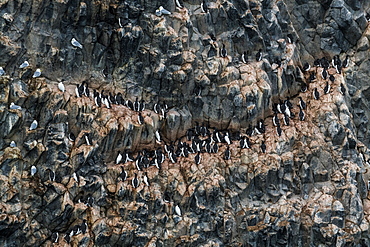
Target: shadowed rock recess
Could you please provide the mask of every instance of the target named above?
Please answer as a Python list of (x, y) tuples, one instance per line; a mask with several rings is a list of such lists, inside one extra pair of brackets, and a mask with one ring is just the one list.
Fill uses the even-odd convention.
[(370, 64), (369, 39), (370, 1), (342, 0), (179, 0), (175, 1), (63, 0), (0, 0), (0, 246), (301, 246), (370, 246), (369, 230), (370, 214), (369, 176), (370, 160)]

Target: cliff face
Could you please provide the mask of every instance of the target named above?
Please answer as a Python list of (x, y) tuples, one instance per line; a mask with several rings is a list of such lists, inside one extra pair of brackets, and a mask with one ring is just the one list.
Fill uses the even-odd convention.
[[(206, 1), (207, 12), (202, 11), (199, 1), (179, 1), (183, 8), (176, 7), (176, 2), (158, 1), (9, 1), (0, 1), (0, 64), (6, 73), (0, 77), (0, 242), (2, 246), (178, 246), (369, 246), (370, 199), (368, 193), (370, 148), (369, 120), (369, 38), (368, 15), (370, 2), (349, 0), (325, 1), (243, 1)], [(174, 142), (176, 150), (183, 150), (178, 144), (179, 140), (191, 144), (185, 137), (188, 130), (197, 131), (205, 125), (211, 132), (229, 135), (233, 142), (218, 141), (219, 152), (209, 153), (205, 144), (200, 153), (201, 161), (196, 165), (197, 151), (173, 162), (163, 146)], [(108, 95), (121, 95), (124, 100), (145, 102), (145, 109), (139, 112), (126, 104), (96, 105), (93, 90)], [(289, 126), (283, 123), (284, 114), (278, 113), (282, 132), (280, 137), (274, 124), (272, 108), (288, 96), (293, 106)], [(135, 161), (126, 161), (126, 154), (141, 155), (158, 163), (158, 147), (165, 155), (164, 163), (138, 169)], [(240, 148), (239, 134), (245, 138), (249, 125), (256, 126), (262, 118), (267, 131), (249, 136), (250, 148)], [(327, 71), (335, 80), (322, 79), (323, 67), (314, 66), (315, 59), (328, 58), (331, 66)], [(349, 55), (349, 66), (337, 73), (330, 61), (336, 54), (343, 61)], [(91, 95), (77, 97), (75, 88), (85, 80)], [(300, 120), (299, 97), (307, 103), (304, 120)], [(169, 106), (164, 115), (153, 111), (155, 103)], [(161, 5), (172, 13), (158, 16), (155, 12)], [(262, 61), (255, 61), (259, 48), (262, 52)], [(36, 68), (41, 69), (41, 76), (32, 78)], [(306, 61), (312, 66), (309, 71), (302, 70)], [(26, 59), (30, 66), (18, 68)], [(318, 100), (313, 95), (315, 87), (320, 95)], [(267, 148), (265, 153), (259, 149), (264, 142)], [(70, 41), (74, 38), (81, 43), (80, 47)], [(65, 87), (64, 93), (58, 88), (61, 81)], [(36, 128), (29, 128), (35, 119), (38, 123)], [(115, 162), (119, 152), (123, 157), (120, 162)], [(209, 138), (199, 134), (199, 139), (205, 141)], [(156, 140), (156, 131), (164, 140)], [(231, 159), (224, 159), (228, 149)], [(227, 56), (220, 51), (224, 44)], [(325, 95), (325, 85), (331, 86)], [(135, 175), (140, 183), (135, 185)]]

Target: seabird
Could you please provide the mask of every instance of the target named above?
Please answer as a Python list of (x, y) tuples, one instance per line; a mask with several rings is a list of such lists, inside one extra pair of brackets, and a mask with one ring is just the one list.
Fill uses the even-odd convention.
[(57, 232), (53, 232), (51, 236), (51, 240), (53, 243), (57, 243), (59, 238), (59, 233)]
[(327, 70), (324, 68), (322, 71), (321, 75), (324, 80), (328, 79), (327, 78), (327, 74), (328, 76)]
[(342, 82), (340, 85), (340, 92), (343, 96), (344, 94), (345, 96), (346, 90), (344, 86)]
[(286, 126), (289, 126), (290, 120), (289, 121), (289, 116), (285, 114), (284, 115), (284, 119), (283, 117), (284, 123)]
[(53, 170), (49, 169), (48, 168), (49, 174), (49, 180), (53, 182), (54, 180), (55, 182), (55, 172)]
[(321, 67), (321, 60), (320, 59), (316, 59), (314, 62), (314, 66), (319, 67)]
[(201, 10), (203, 13), (207, 13), (208, 12), (208, 8), (207, 3), (205, 0), (203, 0), (201, 4)]
[(25, 61), (18, 67), (22, 69), (28, 67), (29, 65), (28, 61)]
[(9, 108), (13, 110), (21, 110), (22, 109), (21, 106), (15, 105), (13, 102), (11, 103)]
[(122, 156), (120, 152), (118, 152), (118, 154), (116, 158), (116, 164), (119, 164), (122, 160)]
[(335, 79), (334, 75), (330, 74), (329, 76), (329, 80), (332, 82), (336, 81), (335, 80)]
[(149, 187), (150, 186), (149, 179), (147, 173), (148, 172), (145, 172), (143, 178), (143, 182), (144, 180), (145, 185)]
[(78, 47), (78, 48), (82, 49), (83, 47), (80, 42), (79, 42), (74, 38), (72, 38), (71, 43), (74, 47)]
[(32, 77), (35, 78), (39, 77), (41, 75), (41, 71), (38, 67), (38, 70), (37, 68)]
[(140, 107), (139, 111), (144, 111), (145, 109), (145, 101), (142, 99), (140, 103)]
[(305, 115), (305, 114), (302, 109), (300, 109), (299, 116), (300, 121), (304, 121)]
[(220, 52), (221, 56), (222, 58), (223, 56), (223, 58), (227, 56), (227, 51), (225, 47), (225, 44), (222, 44), (222, 47)]
[(247, 54), (244, 50), (244, 52), (241, 57), (242, 62), (246, 64), (247, 64)]
[(306, 104), (302, 98), (302, 97), (299, 96), (298, 99), (299, 97), (299, 105), (300, 109), (306, 109)]
[(0, 66), (0, 76), (3, 76), (5, 73), (5, 69), (4, 71), (3, 67)]
[(175, 0), (175, 3), (178, 8), (182, 9), (183, 8), (182, 4), (180, 0)]
[(73, 142), (77, 139), (76, 138), (75, 136), (71, 131), (68, 136), (68, 139)]
[(144, 122), (144, 118), (141, 113), (142, 112), (139, 112), (138, 117), (138, 122), (141, 126)]
[(201, 159), (200, 152), (198, 152), (195, 156), (195, 158), (194, 159), (196, 164), (199, 165), (201, 163)]
[(277, 113), (275, 113), (272, 120), (273, 120), (273, 125), (276, 126), (280, 125), (280, 123)]
[(86, 219), (84, 219), (80, 227), (82, 234), (85, 234), (87, 231), (88, 227)]
[(133, 104), (133, 110), (135, 111), (139, 111), (140, 108), (140, 104), (138, 100), (138, 97), (136, 97), (136, 99), (134, 103)]
[(70, 232), (67, 232), (64, 237), (64, 239), (69, 245), (70, 241)]
[(310, 66), (309, 63), (306, 62), (303, 67), (303, 70), (307, 72), (308, 71), (310, 70)]
[(79, 183), (79, 177), (75, 171), (72, 175), (72, 176), (75, 181), (75, 182)]
[(330, 92), (330, 85), (328, 81), (326, 81), (326, 86), (324, 88), (324, 94), (329, 94)]
[(224, 160), (230, 160), (231, 156), (231, 152), (230, 151), (229, 146), (228, 146), (224, 153)]
[(36, 166), (32, 165), (31, 168), (31, 176), (34, 176), (36, 174), (37, 170)]
[(314, 88), (313, 95), (315, 100), (319, 100), (320, 96), (319, 92), (318, 92), (317, 88)]
[(169, 158), (172, 163), (176, 163), (177, 161), (177, 155), (175, 153), (171, 152), (167, 155), (169, 155)]
[(282, 130), (279, 124), (276, 128), (278, 136), (281, 136), (282, 132)]
[(158, 129), (155, 133), (155, 135), (157, 143), (161, 143), (161, 137), (159, 132)]
[(258, 62), (262, 60), (262, 49), (259, 49), (259, 50), (256, 55), (256, 59)]
[(182, 215), (180, 207), (177, 205), (175, 207), (175, 213), (179, 216), (181, 217)]
[(165, 15), (171, 15), (171, 12), (163, 8), (163, 6), (160, 6), (155, 12), (156, 15), (160, 17), (160, 16)]
[(78, 97), (82, 97), (83, 91), (83, 86), (81, 85), (77, 85), (75, 89), (76, 96)]
[(262, 141), (262, 145), (261, 143), (260, 148), (262, 153), (266, 153), (266, 146), (264, 141)]
[(140, 182), (139, 181), (137, 177), (137, 173), (135, 173), (135, 177), (136, 178), (132, 179), (132, 184), (133, 188), (135, 188), (139, 187)]
[(90, 146), (91, 144), (92, 146), (92, 141), (90, 137), (89, 133), (85, 133), (84, 137), (85, 136), (86, 145)]
[(13, 148), (14, 147), (16, 147), (16, 145), (15, 141), (11, 141), (9, 146)]
[(304, 82), (302, 82), (301, 87), (301, 89), (300, 89), (302, 93), (306, 92), (308, 88), (307, 84)]
[(65, 87), (62, 81), (58, 83), (58, 89), (64, 93), (65, 91)]
[(311, 73), (310, 74), (310, 79), (309, 77), (310, 82), (314, 81), (316, 78), (316, 76), (314, 72), (313, 72)]
[(229, 145), (231, 144), (230, 137), (229, 138), (229, 134), (230, 133), (226, 132), (224, 138), (225, 142)]
[(36, 129), (38, 127), (38, 123), (37, 120), (33, 120), (33, 121), (30, 126), (30, 130), (29, 128), (30, 131)]
[(122, 181), (125, 181), (127, 178), (127, 172), (125, 171), (123, 166), (121, 166), (121, 170), (122, 170), (119, 176), (119, 179), (120, 177)]
[(343, 68), (347, 68), (349, 65), (349, 55), (346, 55), (346, 57), (343, 62)]

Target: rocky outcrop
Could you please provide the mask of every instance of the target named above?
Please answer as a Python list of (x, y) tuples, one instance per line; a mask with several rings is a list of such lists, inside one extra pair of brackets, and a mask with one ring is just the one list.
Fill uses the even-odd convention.
[[(367, 2), (349, 1), (209, 1), (207, 14), (202, 11), (198, 1), (185, 1), (180, 9), (175, 2), (144, 1), (33, 1), (0, 1), (0, 63), (6, 74), (0, 77), (0, 206), (0, 242), (2, 246), (81, 246), (173, 246), (177, 245), (204, 246), (369, 246), (368, 226), (369, 222), (368, 173), (370, 152), (367, 68), (369, 50), (367, 16), (370, 6)], [(200, 164), (195, 163), (196, 152), (180, 158), (173, 164), (163, 145), (186, 140), (187, 130), (205, 125), (211, 131), (229, 131), (233, 143), (220, 142), (218, 153), (202, 152)], [(312, 66), (316, 58), (350, 55), (350, 65), (339, 73), (332, 67), (327, 72), (335, 77), (328, 94), (323, 94), (326, 81), (321, 78), (322, 67)], [(159, 169), (153, 165), (139, 172), (134, 161), (116, 162), (118, 153), (136, 155), (145, 148), (151, 157), (160, 146), (166, 157)], [(115, 94), (122, 93), (124, 100), (145, 100), (145, 110), (138, 112), (123, 104), (97, 107), (94, 101), (93, 90)], [(280, 137), (273, 123), (273, 104), (290, 97), (295, 115), (286, 126), (282, 114), (278, 114), (283, 132)], [(251, 148), (239, 148), (238, 134), (245, 136), (249, 125), (255, 126), (260, 118), (264, 120), (266, 132), (249, 137)], [(76, 97), (75, 88), (84, 81), (89, 85), (90, 96)], [(298, 95), (307, 103), (304, 121), (299, 121)], [(155, 103), (169, 106), (164, 115), (152, 111)], [(170, 11), (170, 15), (156, 16), (155, 11), (161, 4)], [(42, 76), (35, 78), (31, 77), (36, 68), (41, 68)], [(306, 72), (301, 69), (305, 62), (311, 63), (311, 70)], [(262, 61), (256, 61), (255, 55), (260, 48), (262, 52)], [(71, 44), (72, 37), (81, 42), (82, 48)], [(224, 44), (228, 55), (222, 58), (220, 50)], [(20, 70), (19, 65), (26, 60), (31, 65)], [(321, 95), (317, 101), (313, 96), (314, 87)], [(63, 80), (65, 92), (58, 90), (58, 84)], [(231, 153), (231, 160), (224, 159), (227, 148)], [(305, 82), (309, 86), (306, 93), (300, 89)], [(37, 129), (29, 129), (35, 119), (38, 123)], [(158, 131), (163, 139), (160, 143), (154, 134)], [(266, 153), (261, 152), (260, 145), (265, 142)], [(11, 104), (19, 105), (21, 109), (12, 109)], [(139, 114), (143, 115), (144, 123), (138, 121)], [(310, 81), (311, 72), (318, 78)], [(138, 187), (133, 183), (137, 175)], [(56, 233), (59, 239), (53, 243)]]

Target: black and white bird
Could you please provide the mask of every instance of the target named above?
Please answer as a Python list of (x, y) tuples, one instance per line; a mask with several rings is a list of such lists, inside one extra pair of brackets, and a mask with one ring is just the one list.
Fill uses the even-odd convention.
[(251, 145), (250, 141), (248, 137), (243, 137), (240, 141), (240, 148), (244, 149), (245, 148), (250, 149)]
[(29, 129), (30, 131), (36, 129), (38, 127), (38, 123), (37, 120), (33, 120), (33, 122), (31, 124)]
[(308, 87), (306, 83), (304, 82), (301, 83), (301, 87), (300, 91), (303, 93), (307, 91)]
[(278, 117), (277, 113), (275, 113), (272, 119), (273, 121), (273, 125), (276, 126), (280, 125), (280, 121)]
[(305, 110), (306, 108), (306, 104), (304, 100), (303, 100), (301, 96), (297, 97), (299, 98), (299, 105), (300, 109), (301, 109)]
[(11, 141), (9, 145), (9, 146), (13, 148), (17, 146), (16, 145), (15, 141)]
[(155, 132), (155, 134), (156, 142), (158, 143), (162, 143), (160, 142), (162, 141), (161, 136), (158, 130)]
[(57, 232), (53, 232), (51, 236), (51, 240), (53, 243), (57, 243), (59, 239), (59, 233)]
[(5, 69), (4, 71), (3, 67), (0, 66), (0, 76), (6, 75), (5, 74)]
[(75, 89), (76, 96), (78, 97), (82, 97), (83, 91), (84, 93), (84, 89), (83, 85), (77, 85)]
[(200, 152), (199, 152), (195, 155), (194, 159), (196, 164), (199, 165), (201, 163), (201, 159)]
[(119, 151), (118, 154), (116, 158), (116, 164), (120, 164), (122, 160), (123, 157), (121, 153)]
[(328, 81), (326, 81), (326, 86), (324, 88), (324, 94), (329, 94), (330, 92), (330, 85)]
[(306, 62), (303, 67), (303, 70), (307, 72), (308, 71), (309, 71), (311, 67), (310, 66), (308, 62)]
[(89, 133), (85, 133), (84, 137), (85, 139), (86, 145), (90, 146), (91, 144), (92, 146), (92, 141), (90, 137)]
[(290, 122), (289, 117), (288, 115), (284, 114), (284, 119), (283, 117), (284, 123), (286, 126), (289, 126)]
[(340, 93), (343, 95), (345, 95), (346, 91), (346, 89), (343, 83), (341, 83), (340, 86)]
[(347, 68), (349, 65), (349, 55), (346, 55), (346, 57), (343, 62), (343, 65), (342, 63), (343, 68)]
[(49, 168), (48, 170), (49, 176), (49, 180), (53, 182), (54, 180), (55, 182), (55, 172)]
[(335, 80), (335, 79), (334, 75), (330, 74), (329, 76), (329, 80), (332, 82), (336, 81)]
[(299, 116), (299, 120), (302, 121), (304, 121), (305, 117), (305, 114), (303, 110), (302, 109), (301, 107), (300, 109)]
[(149, 179), (147, 173), (148, 172), (145, 172), (143, 178), (143, 182), (144, 180), (145, 185), (149, 187), (150, 185)]
[(321, 75), (324, 80), (326, 80), (328, 75), (327, 70), (324, 68), (322, 71)]
[(180, 207), (177, 205), (175, 207), (175, 213), (179, 216), (181, 217), (182, 215)]
[(319, 92), (318, 92), (317, 88), (314, 88), (313, 95), (315, 100), (319, 100), (320, 96)]
[(258, 62), (262, 60), (262, 49), (259, 49), (259, 50), (256, 55), (256, 61), (258, 61)]
[(139, 187), (140, 183), (140, 182), (138, 178), (137, 173), (135, 173), (135, 176), (132, 180), (132, 184), (133, 188), (135, 188)]
[(74, 132), (70, 132), (68, 136), (68, 139), (73, 142), (76, 140), (76, 136), (72, 133)]
[(230, 160), (231, 158), (231, 153), (229, 147), (230, 146), (228, 146), (224, 153), (224, 160)]
[(121, 174), (120, 172), (119, 177), (123, 183), (127, 178), (127, 171), (125, 171), (123, 166), (121, 166)]
[(141, 126), (144, 122), (144, 118), (141, 113), (142, 112), (139, 112), (138, 117), (138, 122)]
[(201, 11), (204, 13), (208, 13), (208, 9), (207, 2), (204, 0), (203, 0), (201, 4)]
[(260, 149), (262, 153), (266, 153), (266, 146), (264, 141), (263, 140), (260, 146)]
[(222, 49), (221, 47), (220, 53), (221, 57), (225, 58), (226, 56), (227, 58), (227, 51), (225, 47), (225, 44), (222, 44)]
[(63, 81), (62, 81), (58, 83), (58, 89), (62, 92), (64, 93), (65, 91), (65, 87), (63, 83)]
[(84, 219), (80, 226), (80, 229), (83, 235), (84, 234), (87, 232), (88, 228), (87, 222), (86, 219)]
[(241, 57), (242, 62), (245, 64), (247, 64), (247, 54), (244, 50), (244, 52)]
[(181, 9), (183, 8), (183, 4), (181, 0), (175, 0), (176, 7), (177, 7)]
[(282, 132), (282, 130), (279, 124), (276, 128), (277, 134), (279, 136), (281, 136)]

